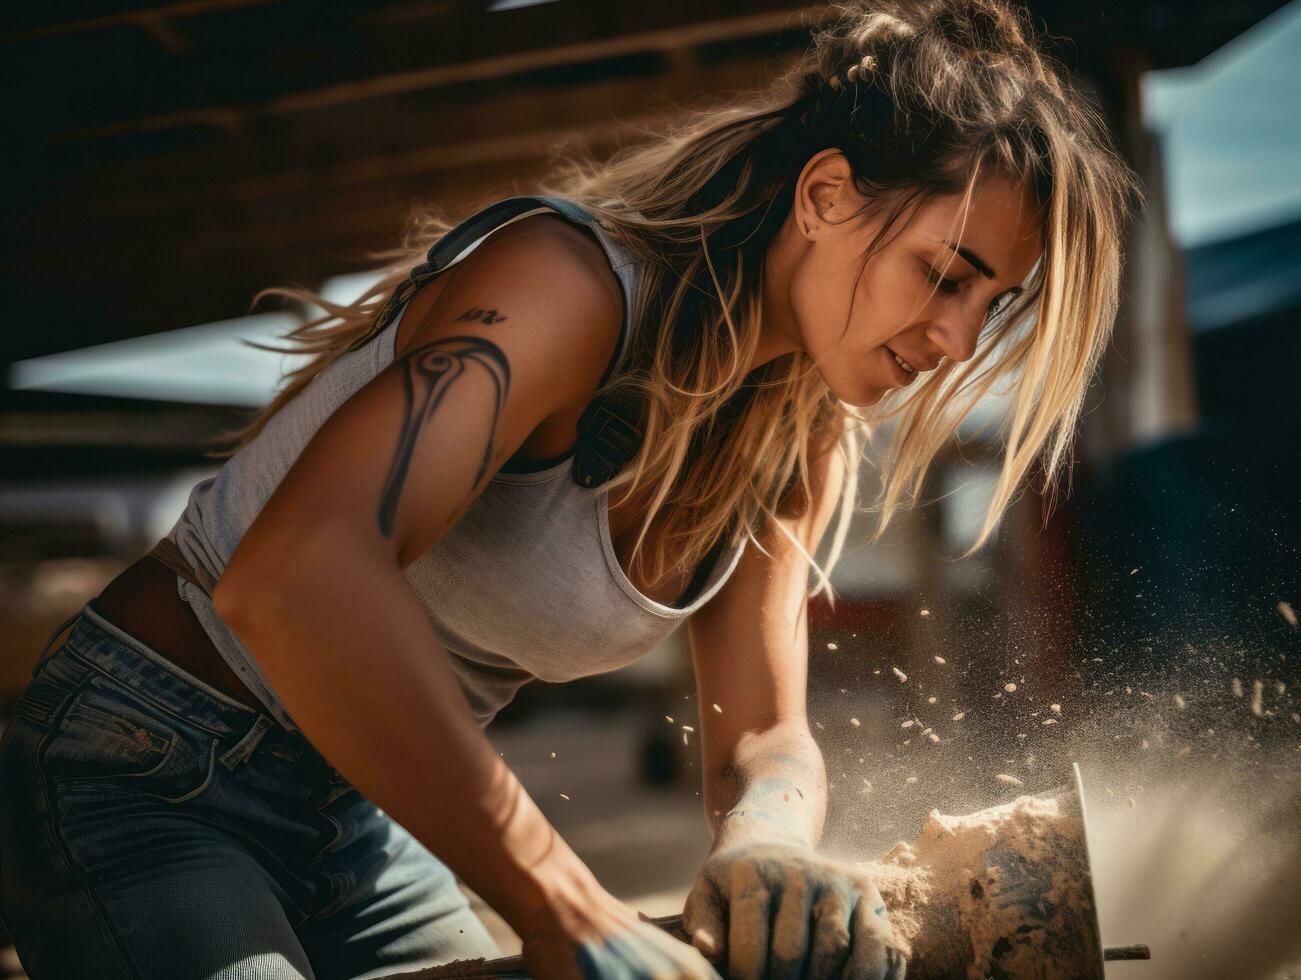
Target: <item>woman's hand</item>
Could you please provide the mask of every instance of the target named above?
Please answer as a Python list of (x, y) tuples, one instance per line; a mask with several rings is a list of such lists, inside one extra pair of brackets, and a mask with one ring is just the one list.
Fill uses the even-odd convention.
[(554, 903), (543, 923), (523, 936), (523, 957), (529, 975), (536, 980), (707, 980), (721, 980), (718, 974), (697, 949), (670, 936), (666, 931), (642, 919), (637, 912), (599, 888), (579, 901), (568, 900)]
[(686, 903), (682, 925), (697, 947), (732, 980), (765, 980), (778, 977), (849, 978), (856, 980), (903, 980), (906, 966), (902, 952), (890, 945), (892, 933), (882, 898), (872, 881), (861, 871), (822, 856), (806, 845), (777, 841), (744, 841), (719, 848), (706, 859)]

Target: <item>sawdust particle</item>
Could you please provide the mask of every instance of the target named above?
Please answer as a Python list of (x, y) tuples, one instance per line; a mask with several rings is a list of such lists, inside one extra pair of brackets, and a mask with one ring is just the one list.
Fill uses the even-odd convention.
[(945, 665), (947, 662), (944, 657), (936, 655), (933, 659), (936, 664), (941, 665)]
[(861, 723), (857, 717), (851, 717), (849, 720), (851, 725), (854, 727), (860, 727)]
[(901, 683), (906, 682), (908, 678), (907, 674), (897, 667), (892, 666), (891, 671), (897, 676)]
[(1023, 781), (1013, 775), (1001, 773), (994, 777), (1000, 782), (1013, 787), (1020, 787), (1024, 786)]
[(1279, 613), (1288, 624), (1294, 628), (1298, 626), (1298, 618), (1293, 608), (1289, 602), (1285, 601), (1281, 601), (1277, 604), (1276, 608)]

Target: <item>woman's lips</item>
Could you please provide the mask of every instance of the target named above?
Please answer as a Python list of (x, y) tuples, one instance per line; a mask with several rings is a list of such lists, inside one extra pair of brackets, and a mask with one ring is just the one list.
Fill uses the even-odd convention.
[(895, 360), (895, 353), (883, 345), (881, 349), (886, 355), (891, 369), (900, 387), (904, 387), (912, 383), (917, 375), (906, 370)]

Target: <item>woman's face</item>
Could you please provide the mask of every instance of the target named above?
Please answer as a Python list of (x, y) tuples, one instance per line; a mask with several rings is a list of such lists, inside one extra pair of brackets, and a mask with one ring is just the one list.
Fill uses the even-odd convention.
[(854, 185), (847, 159), (837, 150), (824, 150), (809, 161), (797, 186), (793, 207), (768, 256), (764, 292), (764, 334), (756, 363), (793, 349), (808, 351), (831, 390), (842, 400), (862, 408), (875, 403), (891, 389), (908, 386), (945, 359), (964, 362), (974, 354), (978, 335), (992, 314), (1019, 292), (1043, 248), (1033, 201), (1025, 190), (1001, 178), (989, 178), (974, 190), (963, 223), (961, 196), (934, 197), (919, 207), (901, 231), (898, 223), (886, 237), (887, 244), (864, 263), (863, 255), (885, 218), (862, 213), (867, 200)]

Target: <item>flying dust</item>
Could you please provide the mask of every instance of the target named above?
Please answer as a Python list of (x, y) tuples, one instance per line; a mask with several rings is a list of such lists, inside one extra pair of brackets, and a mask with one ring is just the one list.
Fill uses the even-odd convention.
[[(841, 637), (842, 657), (860, 651), (859, 681), (836, 693), (814, 691), (812, 713), (829, 774), (829, 810), (823, 848), (850, 861), (875, 861), (902, 842), (925, 836), (929, 813), (971, 814), (1050, 790), (1068, 781), (1072, 761), (1083, 770), (1093, 882), (1103, 945), (1147, 944), (1151, 961), (1107, 963), (1106, 977), (1139, 980), (1236, 980), (1301, 978), (1301, 714), (1295, 648), (1279, 653), (1227, 638), (1199, 645), (1183, 643), (1175, 659), (1156, 666), (1139, 650), (1091, 650), (1069, 669), (1036, 659), (1030, 643), (1012, 657), (963, 655), (961, 643), (937, 644), (910, 657), (909, 683), (884, 683), (896, 652), (877, 655)], [(919, 728), (936, 734), (937, 740), (916, 737)]]

